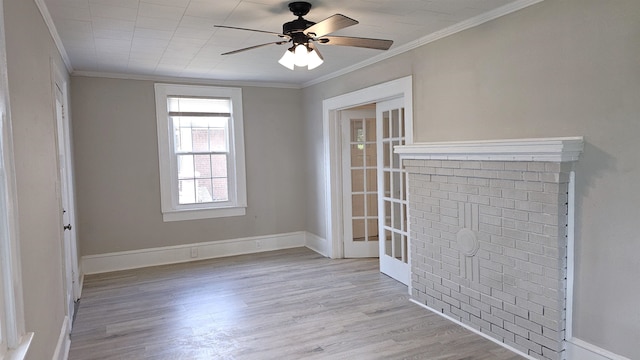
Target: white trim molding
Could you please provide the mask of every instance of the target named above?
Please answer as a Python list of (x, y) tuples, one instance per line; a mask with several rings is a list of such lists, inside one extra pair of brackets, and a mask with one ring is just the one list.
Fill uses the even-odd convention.
[(574, 337), (566, 341), (565, 344), (566, 360), (632, 360), (630, 358), (615, 354), (609, 351)]
[(400, 155), (401, 159), (440, 160), (473, 160), (496, 161), (538, 161), (561, 162), (577, 161), (583, 150), (584, 140), (580, 135), (575, 137), (541, 138), (529, 139), (495, 140), (463, 141), (441, 142), (418, 143), (395, 147), (394, 152)]
[(46, 5), (44, 0), (34, 0), (48, 28), (56, 47), (59, 52), (62, 59), (68, 72), (72, 74), (73, 70), (70, 59), (61, 39), (47, 6)]
[(71, 342), (70, 337), (71, 322), (68, 316), (65, 316), (61, 329), (57, 345), (53, 355), (52, 360), (66, 360), (68, 357)]
[(325, 257), (329, 257), (328, 247), (327, 240), (307, 231), (305, 237), (305, 246), (310, 249)]
[(82, 256), (82, 268), (85, 274), (93, 274), (146, 267), (186, 262), (269, 251), (300, 247), (304, 247), (306, 242), (306, 235), (304, 231), (297, 232), (233, 239), (172, 246), (110, 253)]

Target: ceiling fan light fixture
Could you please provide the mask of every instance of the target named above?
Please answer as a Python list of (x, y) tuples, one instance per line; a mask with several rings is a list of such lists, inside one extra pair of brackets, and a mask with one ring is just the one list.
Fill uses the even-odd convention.
[(280, 64), (287, 68), (291, 70), (295, 70), (294, 69), (295, 62), (294, 47), (287, 49), (284, 54), (279, 61)]
[(322, 57), (318, 50), (316, 49), (312, 49), (308, 54), (307, 58), (308, 62), (308, 70), (311, 70), (319, 66), (324, 62)]
[(294, 55), (294, 61), (296, 66), (302, 67), (306, 67), (308, 64), (308, 58), (309, 50), (305, 44), (299, 44), (295, 46)]

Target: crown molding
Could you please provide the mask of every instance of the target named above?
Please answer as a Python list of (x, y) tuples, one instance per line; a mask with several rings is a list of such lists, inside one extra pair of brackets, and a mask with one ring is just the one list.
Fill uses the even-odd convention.
[(303, 88), (321, 83), (363, 68), (412, 50), (438, 40), (474, 27), (495, 19), (512, 13), (543, 1), (545, 0), (518, 0), (448, 27), (430, 34), (411, 42), (385, 52), (361, 62), (331, 73), (303, 83), (301, 87)]
[(61, 56), (66, 68), (69, 73), (73, 73), (73, 68), (69, 57), (65, 49), (61, 39), (48, 9), (46, 5), (43, 0), (34, 0), (47, 26), (55, 44), (57, 49)]
[(542, 138), (530, 139), (494, 140), (418, 143), (394, 147), (394, 152), (404, 160), (416, 159), (421, 160), (475, 160), (498, 161), (539, 161), (562, 162), (577, 161), (584, 148), (584, 139), (580, 136), (575, 137)]
[(176, 83), (183, 83), (207, 85), (232, 86), (257, 87), (293, 89), (301, 89), (302, 87), (297, 84), (272, 82), (243, 81), (223, 80), (196, 78), (147, 75), (143, 75), (118, 73), (92, 72), (88, 71), (74, 71), (71, 76), (105, 78), (117, 79), (150, 81)]

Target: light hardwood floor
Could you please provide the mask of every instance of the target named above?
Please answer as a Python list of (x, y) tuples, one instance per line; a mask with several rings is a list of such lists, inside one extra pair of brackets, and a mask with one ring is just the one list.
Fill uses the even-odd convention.
[(410, 302), (405, 286), (378, 272), (378, 259), (358, 259), (330, 260), (304, 248), (294, 249), (96, 275), (86, 277), (81, 300), (71, 337), (70, 360), (127, 359), (441, 359), (513, 360), (522, 358), (477, 335)]

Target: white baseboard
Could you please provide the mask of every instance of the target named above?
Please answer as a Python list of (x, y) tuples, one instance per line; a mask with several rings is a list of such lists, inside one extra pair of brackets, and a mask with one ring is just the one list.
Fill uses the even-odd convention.
[(575, 337), (565, 342), (566, 356), (566, 360), (630, 360), (630, 359), (613, 353), (597, 346), (576, 338)]
[(52, 360), (67, 360), (70, 348), (70, 320), (68, 316), (65, 316), (61, 329), (57, 345), (53, 355)]
[(306, 232), (305, 241), (306, 247), (328, 258), (328, 247), (327, 240), (316, 235), (312, 233)]
[(291, 233), (261, 236), (183, 245), (145, 249), (85, 256), (82, 257), (82, 267), (84, 274), (93, 274), (123, 270), (207, 259), (254, 253), (305, 246), (305, 231)]
[(435, 310), (426, 305), (419, 302), (411, 298), (410, 301), (422, 307), (455, 323), (465, 328), (470, 331), (483, 337), (511, 351), (527, 359), (532, 360), (536, 360), (536, 359), (527, 354), (524, 353), (515, 348), (512, 347), (493, 338), (457, 320), (441, 312)]

